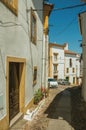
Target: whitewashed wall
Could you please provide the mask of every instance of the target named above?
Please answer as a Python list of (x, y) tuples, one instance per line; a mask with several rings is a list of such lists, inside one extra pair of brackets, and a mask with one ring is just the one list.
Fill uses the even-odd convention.
[[(78, 77), (80, 76), (80, 64), (81, 63), (77, 62), (77, 56), (75, 55), (65, 54), (65, 79), (68, 75), (70, 83), (73, 84), (73, 77), (77, 78)], [(72, 60), (72, 67), (70, 67), (70, 63), (69, 62), (71, 58)], [(66, 72), (66, 69), (69, 68), (69, 73)], [(73, 68), (75, 68), (75, 72), (74, 73), (72, 72)]]
[[(60, 47), (52, 47), (52, 54), (57, 53), (58, 53), (58, 57), (57, 55), (58, 59), (57, 57), (58, 70), (58, 79), (64, 79), (64, 49), (63, 49)], [(55, 63), (54, 61), (54, 57), (51, 58), (53, 58), (52, 61), (53, 64)], [(53, 66), (52, 64), (52, 68)], [(54, 75), (54, 72), (53, 73)]]
[[(3, 95), (3, 108), (5, 108), (1, 111), (0, 112), (0, 118), (2, 118), (6, 113), (6, 74), (6, 60), (7, 56), (15, 57), (20, 58), (25, 58), (26, 60), (26, 66), (25, 85), (25, 105), (27, 105), (30, 101), (32, 99), (33, 95), (37, 89), (38, 88), (41, 86), (41, 82), (42, 58), (42, 53), (43, 35), (42, 14), (44, 13), (40, 12), (35, 11), (35, 12), (37, 19), (37, 44), (36, 46), (30, 42), (30, 10), (29, 10), (31, 7), (34, 8), (43, 8), (43, 1), (41, 0), (27, 0), (28, 1), (26, 4), (26, 0), (22, 0), (18, 0), (18, 16), (16, 16), (7, 8), (0, 2), (0, 21), (4, 22), (2, 23), (7, 23), (8, 24), (1, 24), (0, 22), (0, 95)], [(37, 83), (33, 88), (33, 66), (37, 66), (38, 71), (37, 74)], [(26, 9), (28, 8), (28, 13), (27, 15), (26, 13)], [(27, 25), (27, 21), (28, 19), (28, 24)], [(3, 27), (6, 25), (7, 27)], [(11, 22), (9, 23), (6, 22)], [(8, 25), (10, 26), (9, 28)], [(9, 25), (14, 25), (12, 26)], [(28, 18), (27, 17), (28, 14)], [(1, 100), (1, 96), (0, 98)], [(15, 25), (16, 24), (18, 25)]]

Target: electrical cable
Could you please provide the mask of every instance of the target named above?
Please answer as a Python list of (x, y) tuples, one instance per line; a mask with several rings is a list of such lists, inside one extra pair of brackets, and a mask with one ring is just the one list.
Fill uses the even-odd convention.
[[(82, 4), (81, 4), (70, 6), (60, 8), (56, 8), (52, 9), (52, 11), (56, 11), (63, 10), (76, 8), (84, 6), (86, 6), (86, 3)], [(47, 11), (49, 10), (37, 9), (33, 9), (33, 11)], [(30, 11), (29, 8), (28, 11)]]
[[(57, 33), (59, 35), (64, 33), (74, 22), (77, 22), (76, 17), (74, 17), (71, 22), (66, 25), (62, 30)], [(79, 11), (80, 13), (83, 9), (83, 6)]]
[(71, 6), (60, 8), (59, 9), (57, 8), (52, 11), (55, 11), (60, 10), (71, 9), (83, 6), (86, 6), (86, 3), (85, 3), (83, 4), (82, 4)]

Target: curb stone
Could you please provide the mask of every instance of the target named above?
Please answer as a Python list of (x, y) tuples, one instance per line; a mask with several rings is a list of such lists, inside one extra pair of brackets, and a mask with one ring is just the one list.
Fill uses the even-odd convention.
[(37, 109), (36, 107), (31, 113), (29, 109), (27, 111), (23, 118), (24, 120), (31, 121), (38, 112), (41, 107), (42, 107), (45, 102), (45, 97), (40, 103), (39, 101), (38, 107), (37, 105)]

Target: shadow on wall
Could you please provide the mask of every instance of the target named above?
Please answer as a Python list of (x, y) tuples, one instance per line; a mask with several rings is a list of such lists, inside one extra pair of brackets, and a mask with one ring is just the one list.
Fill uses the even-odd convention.
[[(81, 87), (76, 86), (74, 87), (65, 89), (65, 90), (56, 95), (56, 96), (51, 103), (44, 113), (47, 114), (47, 117), (53, 119), (59, 119), (59, 117), (64, 120), (68, 122), (74, 129), (75, 130), (86, 130), (86, 103), (82, 100), (81, 93)], [(67, 100), (69, 93), (71, 97), (71, 107), (68, 106), (70, 105), (68, 105), (70, 101), (68, 101), (68, 98)], [(68, 112), (71, 113), (71, 120), (68, 116)], [(62, 106), (60, 108), (61, 103), (64, 106)], [(64, 102), (62, 103), (60, 102)], [(63, 97), (65, 98), (62, 98)]]

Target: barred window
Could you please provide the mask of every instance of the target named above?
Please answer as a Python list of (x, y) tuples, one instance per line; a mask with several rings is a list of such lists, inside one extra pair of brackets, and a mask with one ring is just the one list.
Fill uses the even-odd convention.
[(32, 8), (31, 9), (31, 39), (32, 43), (36, 44), (37, 34), (37, 21), (36, 16)]

